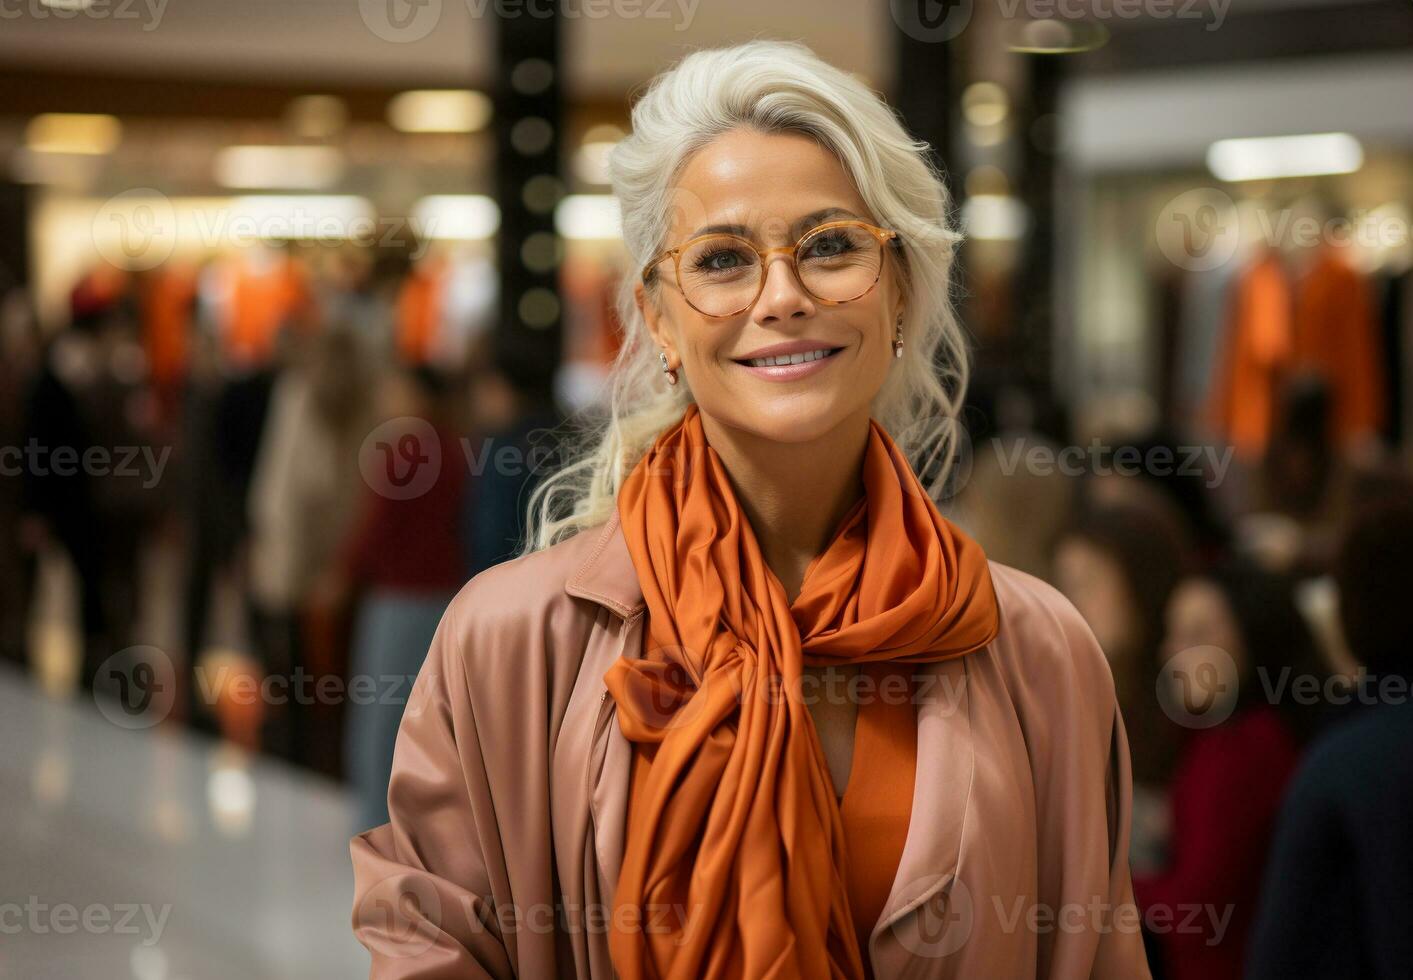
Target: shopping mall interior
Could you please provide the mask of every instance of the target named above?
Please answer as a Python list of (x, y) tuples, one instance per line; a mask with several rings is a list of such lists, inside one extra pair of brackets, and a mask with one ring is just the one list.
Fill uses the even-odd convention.
[[(953, 300), (972, 347), (972, 374), (939, 507), (999, 561), (1050, 581), (1080, 608), (1110, 662), (1133, 753), (1132, 863), (1139, 906), (1208, 898), (1236, 910), (1222, 942), (1152, 929), (1145, 937), (1154, 977), (1278, 975), (1252, 968), (1274, 879), (1266, 860), (1288, 778), (1342, 710), (1340, 698), (1244, 700), (1215, 728), (1186, 724), (1161, 696), (1175, 650), (1242, 646), (1241, 671), (1290, 667), (1342, 692), (1373, 667), (1345, 600), (1361, 561), (1359, 519), (1377, 512), (1406, 536), (1413, 443), (1413, 8), (1404, 0), (962, 0), (483, 0), (19, 0), (0, 9), (0, 474), (0, 814), (9, 828), (0, 856), (0, 977), (175, 980), (366, 976), (370, 958), (350, 928), (349, 836), (387, 820), (386, 786), (401, 709), (445, 605), (467, 579), (517, 553), (538, 466), (483, 466), (495, 446), (554, 462), (559, 434), (606, 409), (621, 343), (619, 288), (639, 270), (623, 244), (608, 162), (647, 83), (688, 51), (765, 38), (799, 41), (885, 97), (944, 173), (960, 232)], [(420, 432), (440, 448), (442, 468), (409, 500), (394, 457)]]

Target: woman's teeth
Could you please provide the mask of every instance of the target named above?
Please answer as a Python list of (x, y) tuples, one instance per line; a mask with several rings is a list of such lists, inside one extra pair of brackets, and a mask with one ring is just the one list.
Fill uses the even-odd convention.
[(771, 366), (777, 366), (803, 363), (824, 358), (833, 353), (834, 349), (821, 349), (812, 351), (772, 357), (749, 359), (746, 363), (750, 366), (760, 367)]

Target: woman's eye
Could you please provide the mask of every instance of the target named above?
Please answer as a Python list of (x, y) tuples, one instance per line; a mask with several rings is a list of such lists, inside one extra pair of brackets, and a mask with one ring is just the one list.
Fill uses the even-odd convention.
[(696, 263), (699, 268), (711, 271), (722, 271), (735, 268), (742, 262), (741, 256), (733, 250), (725, 249), (706, 254), (700, 257)]
[(810, 242), (806, 250), (807, 257), (832, 257), (851, 251), (853, 247), (852, 243), (845, 235), (824, 235)]

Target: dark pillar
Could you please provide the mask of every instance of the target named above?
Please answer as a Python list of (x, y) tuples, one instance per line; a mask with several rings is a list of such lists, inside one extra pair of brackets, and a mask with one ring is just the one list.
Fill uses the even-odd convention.
[(1019, 133), (1021, 156), (1020, 196), (1030, 215), (1018, 273), (1016, 296), (1020, 380), (1028, 390), (1047, 397), (1052, 391), (1052, 363), (1054, 314), (1056, 141), (1058, 91), (1062, 81), (1064, 56), (1036, 54), (1026, 55), (1028, 72), (1027, 98), (1020, 107)]
[(953, 124), (956, 95), (952, 79), (955, 41), (950, 37), (964, 21), (956, 18), (966, 12), (960, 4), (952, 2), (939, 4), (931, 0), (890, 0), (897, 69), (892, 104), (901, 114), (908, 128), (914, 135), (927, 141), (933, 149), (933, 162), (945, 170), (949, 192), (955, 202), (960, 189), (951, 168), (955, 166)]
[(20, 184), (0, 183), (0, 297), (13, 287), (28, 286), (30, 276), (29, 261), (29, 187)]
[(562, 134), (561, 18), (558, 0), (543, 0), (539, 3), (509, 6), (505, 16), (497, 18), (499, 64), (495, 94), (496, 196), (501, 218), (497, 247), (500, 287), (500, 316), (496, 346), (521, 363), (532, 362), (547, 386), (559, 361), (562, 338), (557, 257), (563, 252), (555, 231), (554, 208), (565, 192), (561, 163)]

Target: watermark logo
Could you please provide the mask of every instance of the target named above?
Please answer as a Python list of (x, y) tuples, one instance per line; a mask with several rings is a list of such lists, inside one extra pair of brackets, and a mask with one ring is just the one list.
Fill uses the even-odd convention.
[(153, 489), (160, 481), (172, 451), (172, 446), (88, 446), (81, 454), (76, 446), (47, 446), (32, 438), (23, 446), (0, 446), (0, 476), (17, 477), (27, 473), (39, 477), (73, 477), (81, 474), (91, 477), (106, 477), (138, 480), (143, 490)]
[(106, 719), (118, 727), (130, 730), (149, 729), (169, 717), (175, 703), (177, 690), (176, 670), (172, 660), (165, 652), (155, 646), (139, 645), (126, 648), (107, 658), (100, 666), (96, 675), (93, 694), (97, 707)]
[(975, 920), (975, 907), (970, 889), (955, 874), (930, 876), (932, 882), (923, 889), (925, 896), (908, 914), (894, 920), (889, 928), (902, 947), (917, 956), (932, 958), (944, 957), (962, 948), (971, 935)]
[[(365, 942), (373, 952), (388, 958), (403, 958), (419, 956), (435, 944), (441, 932), (442, 906), (436, 887), (427, 879), (414, 876), (392, 876), (380, 880), (358, 903), (355, 920), (364, 930)], [(480, 928), (485, 928), (482, 917), (472, 914), (469, 919)]]
[(101, 257), (115, 267), (143, 272), (162, 264), (172, 255), (177, 243), (179, 229), (175, 209), (167, 196), (152, 188), (134, 188), (109, 198), (94, 215), (91, 225), (92, 240)]
[(442, 13), (442, 0), (359, 0), (360, 14), (366, 27), (376, 36), (391, 43), (410, 43), (424, 39), (434, 30), (440, 21)]
[(1239, 218), (1234, 202), (1228, 195), (1215, 188), (1206, 187), (1190, 190), (1170, 200), (1159, 213), (1155, 228), (1157, 243), (1164, 256), (1177, 267), (1190, 271), (1209, 271), (1228, 263), (1236, 253), (1242, 237)]
[(1234, 455), (1234, 447), (1226, 446), (1219, 452), (1218, 447), (1206, 445), (1140, 447), (1132, 445), (1109, 446), (1096, 437), (1086, 446), (1073, 445), (1057, 448), (1044, 443), (1028, 444), (1025, 438), (1007, 439), (995, 436), (992, 441), (1000, 472), (1005, 476), (1012, 476), (1022, 469), (1029, 475), (1046, 476), (1057, 473), (1064, 476), (1113, 475), (1131, 477), (1143, 475), (1162, 477), (1172, 476), (1202, 478), (1208, 488), (1216, 488), (1224, 479)]
[(890, 11), (895, 24), (907, 37), (926, 43), (941, 43), (959, 36), (969, 24), (974, 12), (974, 0), (890, 0)]
[(428, 492), (434, 485), (441, 471), (442, 461), (440, 441), (434, 428), (427, 420), (408, 416), (388, 420), (377, 427), (366, 437), (360, 450), (359, 460), (360, 470), (367, 485), (383, 497), (394, 500), (414, 499)]
[(1187, 648), (1171, 656), (1160, 669), (1156, 687), (1157, 698), (1165, 714), (1177, 724), (1192, 729), (1210, 728), (1226, 720), (1234, 712), (1239, 688), (1239, 673), (1234, 660), (1228, 652), (1216, 646), (1205, 645)]
[(72, 20), (78, 18), (119, 22), (138, 22), (143, 32), (150, 32), (159, 27), (169, 0), (0, 0), (0, 21), (17, 19), (26, 16), (33, 20)]
[(157, 906), (147, 903), (92, 903), (82, 906), (67, 902), (46, 902), (37, 895), (29, 895), (25, 901), (0, 903), (0, 935), (17, 935), (26, 933), (34, 935), (72, 935), (80, 932), (92, 935), (106, 934), (137, 937), (141, 947), (152, 948), (160, 941), (173, 907), (170, 903)]
[(1190, 189), (1167, 202), (1160, 211), (1155, 226), (1156, 241), (1164, 256), (1180, 269), (1196, 272), (1211, 271), (1233, 260), (1242, 242), (1258, 242), (1269, 247), (1291, 246), (1308, 248), (1323, 244), (1339, 247), (1354, 246), (1372, 251), (1402, 248), (1411, 240), (1407, 212), (1387, 207), (1354, 211), (1349, 214), (1329, 216), (1306, 213), (1294, 208), (1238, 208), (1230, 196), (1215, 187)]

